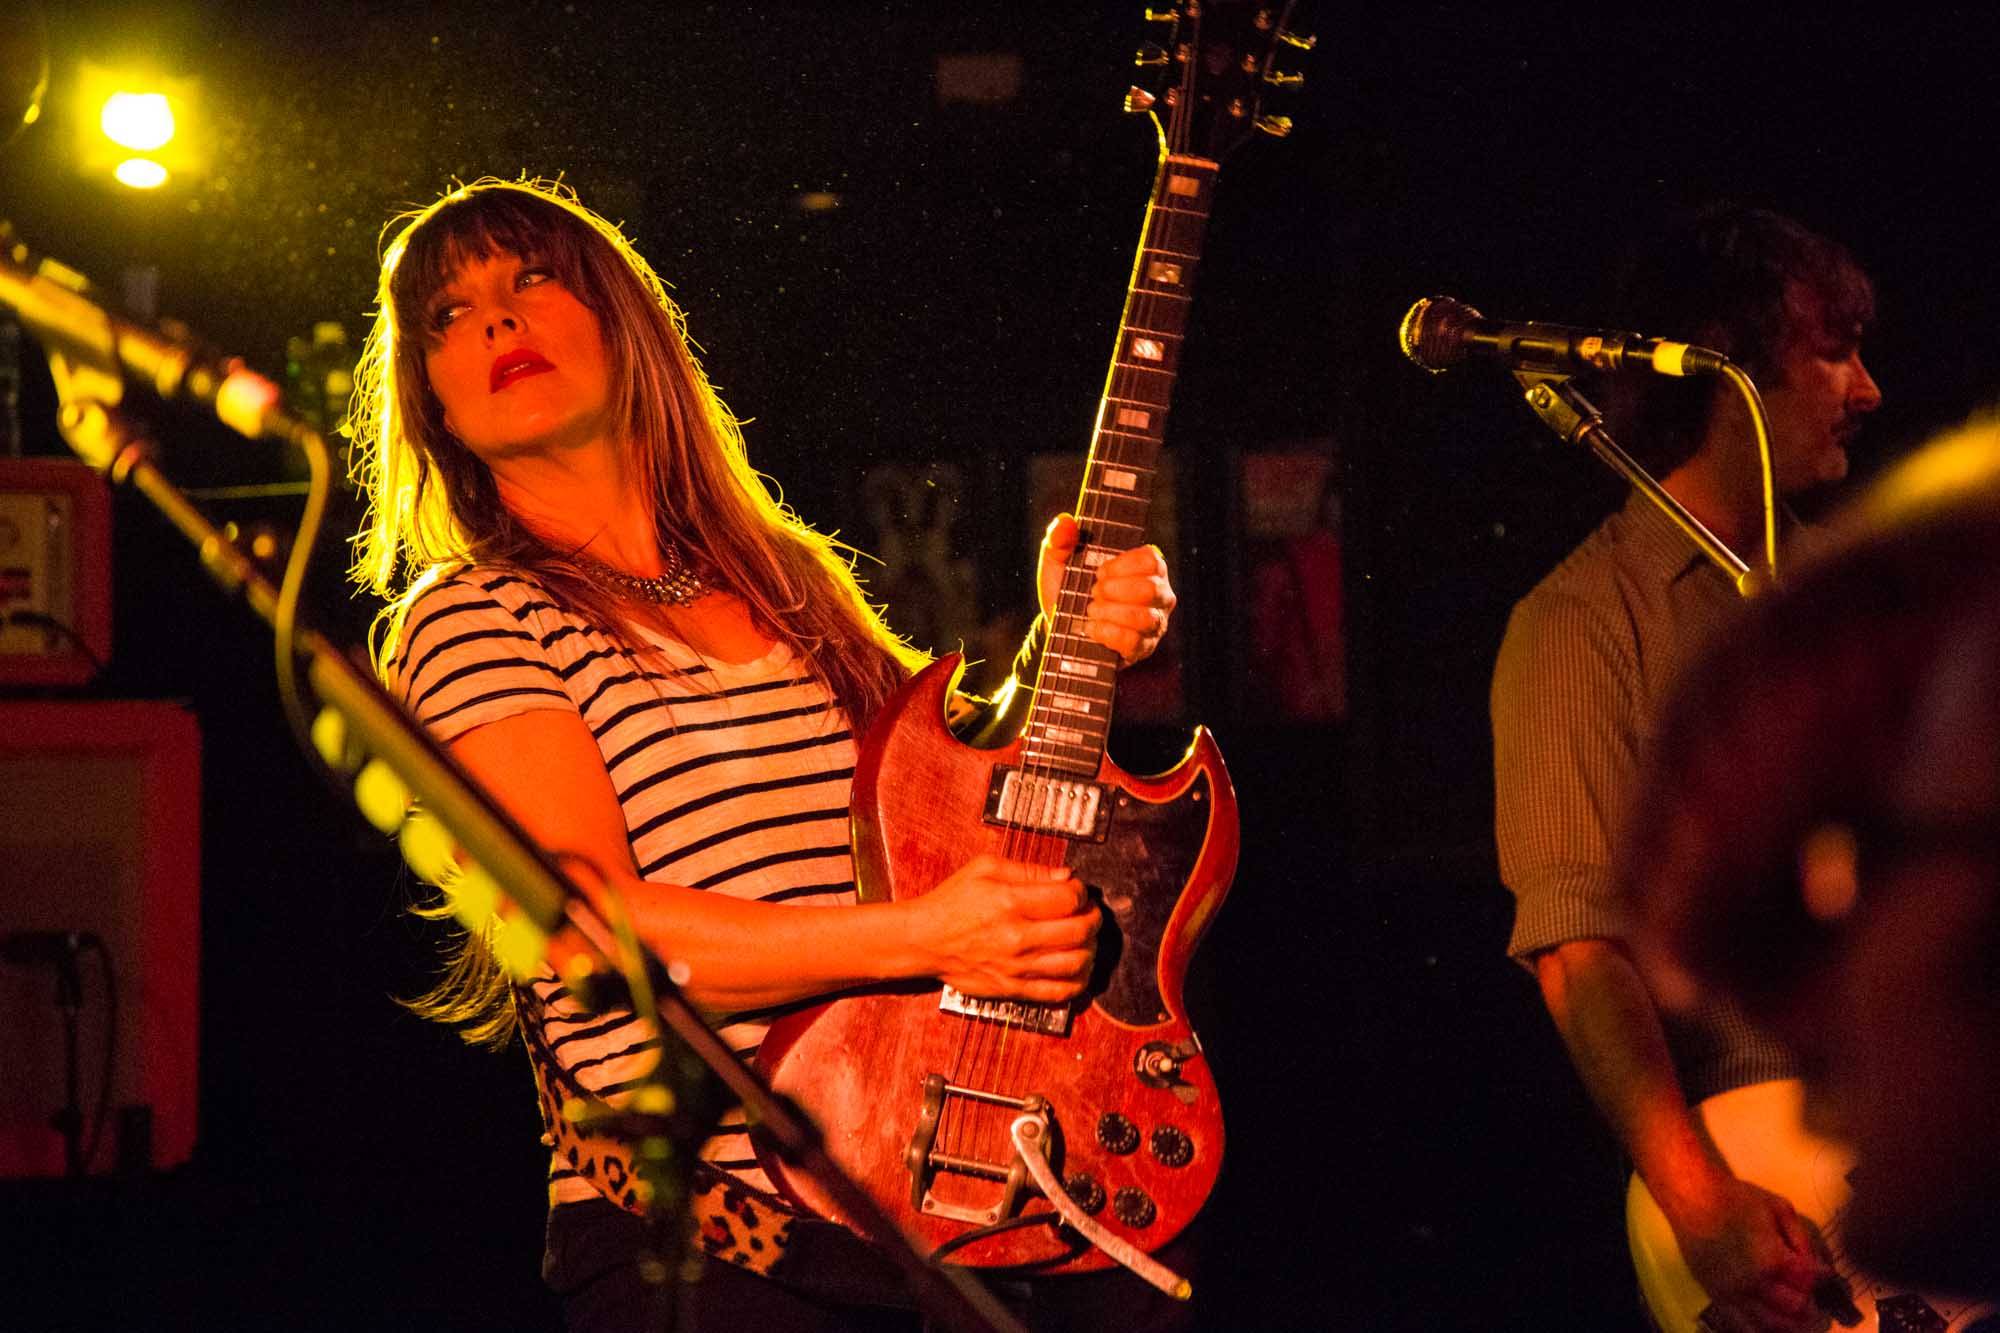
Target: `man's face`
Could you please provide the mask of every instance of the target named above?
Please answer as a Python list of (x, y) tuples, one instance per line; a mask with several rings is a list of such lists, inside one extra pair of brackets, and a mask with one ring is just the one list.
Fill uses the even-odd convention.
[(1848, 471), (1848, 449), (1866, 415), (1881, 405), (1882, 393), (1860, 359), (1861, 327), (1831, 328), (1822, 297), (1794, 283), (1787, 303), (1790, 313), (1786, 335), (1778, 351), (1774, 371), (1760, 387), (1770, 420), (1776, 488), (1782, 494), (1795, 494), (1842, 479)]

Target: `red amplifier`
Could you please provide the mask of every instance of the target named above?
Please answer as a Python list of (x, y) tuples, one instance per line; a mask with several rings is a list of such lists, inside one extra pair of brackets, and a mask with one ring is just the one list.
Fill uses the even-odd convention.
[[(200, 845), (200, 740), (195, 716), (176, 704), (151, 701), (0, 701), (0, 1176), (62, 1175), (67, 1163), (62, 1121), (72, 1076), (86, 1134), (95, 1128), (96, 1149), (82, 1165), (92, 1172), (170, 1167), (189, 1160), (196, 1132)], [(78, 1040), (72, 1052), (64, 1037), (70, 1022)]]
[(109, 655), (111, 634), (110, 509), (107, 483), (83, 463), (58, 457), (0, 457), (0, 685), (79, 685), (89, 681)]

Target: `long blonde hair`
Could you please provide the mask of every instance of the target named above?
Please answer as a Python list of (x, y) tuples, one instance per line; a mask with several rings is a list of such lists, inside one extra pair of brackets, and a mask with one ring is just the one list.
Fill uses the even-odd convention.
[[(742, 599), (764, 631), (788, 645), (825, 684), (857, 732), (925, 656), (897, 638), (862, 594), (845, 549), (801, 520), (750, 466), (738, 422), (718, 399), (687, 343), (683, 314), (618, 227), (585, 207), (558, 181), (482, 178), (392, 221), (393, 237), (384, 248), (374, 324), (364, 344), (345, 431), (354, 441), (353, 475), (368, 499), (368, 515), (354, 541), (353, 580), (390, 602), (378, 623), (377, 661), (382, 670), (393, 659), (410, 604), (443, 571), (473, 565), (513, 569), (531, 577), (567, 608), (637, 644), (643, 642), (625, 607), (596, 586), (570, 552), (544, 540), (505, 509), (489, 469), (448, 431), (425, 370), (428, 306), (462, 264), (500, 252), (544, 264), (599, 321), (613, 375), (613, 402), (627, 474), (644, 487), (659, 539), (675, 543), (704, 575)], [(438, 987), (412, 1005), (426, 1015), (465, 1024), (467, 1040), (504, 1041), (513, 1024), (502, 977), (483, 946), (469, 940)]]

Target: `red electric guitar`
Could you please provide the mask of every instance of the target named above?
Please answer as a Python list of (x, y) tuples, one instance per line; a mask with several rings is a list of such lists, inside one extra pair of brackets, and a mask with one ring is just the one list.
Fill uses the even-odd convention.
[[(856, 873), (864, 901), (920, 896), (980, 852), (1072, 868), (1104, 905), (1097, 971), (1085, 996), (1069, 1006), (987, 1001), (936, 986), (848, 995), (779, 1022), (767, 1035), (758, 1058), (770, 1080), (822, 1126), (830, 1154), (917, 1241), (968, 1265), (1074, 1272), (1123, 1263), (1164, 1289), (1185, 1296), (1188, 1284), (1148, 1257), (1188, 1225), (1212, 1191), (1225, 1143), (1218, 1092), (1180, 994), (1189, 958), (1228, 890), (1238, 853), (1234, 791), (1212, 738), (1200, 728), (1181, 763), (1157, 777), (1131, 776), (1104, 756), (1118, 658), (1081, 632), (1095, 567), (1141, 542), (1219, 159), (1258, 129), (1283, 134), (1289, 122), (1258, 113), (1263, 91), (1299, 81), (1272, 66), (1280, 45), (1310, 46), (1284, 31), (1291, 5), (1189, 0), (1149, 19), (1173, 26), (1164, 43), (1139, 55), (1167, 75), (1159, 96), (1134, 89), (1127, 108), (1159, 112), (1162, 153), (1076, 512), (1084, 535), (1067, 570), (1023, 734), (1002, 749), (976, 750), (953, 739), (943, 721), (958, 658), (925, 669), (887, 705), (863, 744), (852, 793)], [(838, 1221), (839, 1212), (816, 1183), (766, 1153), (763, 1165), (796, 1202)]]

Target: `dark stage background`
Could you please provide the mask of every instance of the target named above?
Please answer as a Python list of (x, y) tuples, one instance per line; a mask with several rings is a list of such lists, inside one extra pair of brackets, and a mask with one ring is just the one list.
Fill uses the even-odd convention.
[[(1646, 22), (1581, 9), (1320, 3), (1301, 26), (1320, 35), (1290, 140), (1258, 140), (1226, 166), (1170, 438), (1181, 462), (1178, 637), (1188, 714), (1218, 731), (1240, 787), (1246, 847), (1234, 895), (1204, 948), (1192, 993), (1228, 1104), (1232, 1156), (1207, 1219), (1211, 1326), (1387, 1329), (1634, 1328), (1612, 1152), (1574, 1085), (1524, 975), (1499, 956), (1511, 910), (1491, 868), (1485, 684), (1507, 609), (1616, 496), (1591, 461), (1552, 450), (1498, 371), (1426, 378), (1394, 352), (1396, 321), (1416, 296), (1451, 292), (1498, 316), (1588, 322), (1618, 251), (1673, 209), (1723, 195), (1769, 203), (1851, 243), (1880, 281), (1881, 317), (1867, 354), (1888, 401), (1865, 435), (1865, 471), (1988, 400), (2000, 277), (1990, 256), (1991, 24), (1984, 6), (1876, 6), (1868, 17), (1749, 6), (1652, 8)], [(965, 487), (952, 545), (970, 557), (982, 624), (1027, 609), (1029, 456), (1084, 447), (1152, 168), (1150, 129), (1119, 111), (1140, 4), (327, 4), (49, 4), (58, 98), (0, 158), (0, 209), (30, 241), (112, 286), (129, 265), (157, 267), (160, 306), (275, 375), (315, 321), (340, 320), (359, 342), (382, 220), (459, 177), (557, 172), (628, 229), (675, 287), (714, 379), (748, 426), (753, 456), (804, 514), (871, 544), (866, 470), (890, 462), (956, 464)], [(419, 986), (435, 955), (392, 853), (308, 775), (279, 722), (262, 634), (202, 580), (189, 553), (138, 505), (118, 505), (115, 662), (91, 696), (188, 699), (204, 732), (201, 1140), (190, 1167), (136, 1184), (0, 1183), (0, 1327), (547, 1329), (553, 1313), (536, 1280), (543, 1170), (525, 1060), (469, 1050), (391, 1003)], [(1240, 585), (1254, 552), (1235, 511), (1235, 455), (1282, 447), (1336, 457), (1343, 501), (1351, 724), (1261, 721), (1251, 707)], [(113, 65), (137, 51), (199, 78), (213, 156), (206, 173), (147, 198), (115, 194), (74, 172), (64, 82), (82, 57)], [(206, 487), (285, 481), (289, 464), (162, 411), (169, 470)], [(940, 102), (938, 55), (1018, 55), (1019, 93), (991, 105)], [(359, 642), (372, 608), (346, 595), (331, 545), (315, 614), (345, 642)], [(1133, 726), (1114, 748), (1134, 760), (1175, 750), (1176, 730)], [(29, 447), (57, 451), (44, 386), (29, 385)], [(218, 516), (286, 522), (286, 501), (215, 499)]]

